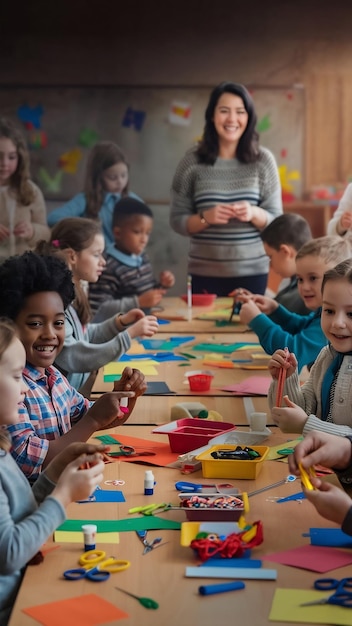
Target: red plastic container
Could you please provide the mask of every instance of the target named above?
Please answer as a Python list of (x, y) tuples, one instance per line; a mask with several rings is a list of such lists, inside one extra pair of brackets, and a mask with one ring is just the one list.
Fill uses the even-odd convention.
[(189, 372), (185, 374), (188, 379), (191, 392), (192, 391), (198, 392), (202, 392), (210, 390), (211, 382), (214, 375), (209, 371), (204, 371), (198, 370), (200, 371), (195, 371)]
[[(192, 294), (192, 306), (210, 306), (214, 302), (216, 298), (216, 294)], [(186, 302), (188, 301), (187, 296), (188, 295), (183, 295), (182, 294), (181, 299)]]
[(205, 420), (197, 418), (186, 418), (177, 421), (177, 428), (167, 433), (169, 438), (170, 447), (173, 452), (181, 453), (185, 453), (203, 446), (207, 445), (212, 438), (236, 429), (232, 423), (222, 422), (218, 422), (210, 420)]

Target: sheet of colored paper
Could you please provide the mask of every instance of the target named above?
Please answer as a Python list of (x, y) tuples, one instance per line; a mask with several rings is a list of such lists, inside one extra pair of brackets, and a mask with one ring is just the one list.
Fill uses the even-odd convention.
[[(83, 545), (83, 536), (82, 531), (62, 531), (56, 530), (54, 533), (54, 541), (57, 543), (78, 543)], [(119, 532), (100, 532), (96, 534), (96, 544), (107, 543), (119, 543)]]
[(267, 396), (269, 388), (271, 381), (271, 377), (259, 376), (252, 376), (239, 383), (222, 387), (222, 390), (231, 392), (235, 395), (246, 395)]
[(135, 339), (134, 338), (131, 342), (131, 345), (129, 349), (126, 353), (127, 355), (131, 355), (145, 353), (146, 351), (144, 347), (140, 342)]
[[(82, 524), (96, 524), (98, 533), (125, 532), (140, 530), (156, 530), (161, 529), (180, 530), (182, 523), (153, 515), (149, 516), (142, 516), (138, 515), (138, 517), (130, 517), (119, 520), (66, 520), (63, 524), (58, 527), (57, 531), (81, 531)], [(141, 501), (141, 505), (146, 503)]]
[[(169, 443), (165, 443), (118, 434), (120, 435), (116, 436), (116, 441), (125, 445), (134, 447), (138, 451), (144, 450), (154, 452), (155, 456), (146, 457), (142, 456), (138, 457), (138, 456), (130, 458), (126, 456), (116, 458), (117, 461), (132, 462), (141, 462), (153, 465), (166, 467), (170, 463), (174, 463), (178, 458), (178, 453), (174, 453), (170, 451)], [(101, 439), (98, 435), (97, 439)]]
[(209, 366), (222, 368), (229, 369), (234, 369), (235, 365), (230, 361), (225, 361), (210, 359), (211, 360), (205, 359), (202, 361), (203, 365), (209, 365)]
[(26, 614), (32, 617), (38, 621), (44, 626), (75, 626), (82, 624), (85, 626), (94, 626), (111, 622), (129, 617), (128, 614), (117, 607), (113, 604), (94, 594), (87, 594), (76, 597), (27, 608), (22, 610)]
[(278, 451), (281, 450), (294, 448), (300, 441), (302, 441), (303, 437), (299, 437), (299, 438), (291, 440), (289, 440), (285, 443), (270, 447), (266, 460), (283, 460), (283, 459), (282, 455), (278, 454)]
[(312, 571), (319, 573), (325, 573), (335, 569), (352, 564), (352, 551), (347, 551), (337, 550), (334, 548), (309, 545), (305, 545), (300, 547), (284, 551), (267, 554), (262, 558), (265, 560)]
[(333, 624), (337, 626), (351, 626), (351, 610), (342, 607), (324, 604), (305, 607), (300, 606), (300, 604), (320, 599), (326, 597), (326, 592), (313, 591), (302, 589), (284, 589), (278, 588), (275, 592), (269, 617), (270, 621), (291, 622), (296, 622), (306, 624)]
[[(122, 491), (118, 490), (96, 489), (93, 494), (95, 499), (93, 500), (85, 501), (90, 503), (95, 502), (100, 503), (113, 502), (111, 503), (121, 502), (125, 502), (125, 498)], [(80, 502), (83, 504), (86, 502)]]
[[(143, 374), (148, 375), (157, 375), (157, 370), (154, 366), (158, 364), (157, 361), (151, 360), (135, 361), (129, 361), (129, 367), (139, 369)], [(104, 377), (110, 375), (121, 375), (126, 366), (124, 362), (110, 362), (104, 366)]]

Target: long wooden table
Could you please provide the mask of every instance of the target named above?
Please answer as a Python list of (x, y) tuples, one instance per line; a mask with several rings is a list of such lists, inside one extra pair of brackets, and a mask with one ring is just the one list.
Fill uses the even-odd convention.
[[(158, 376), (146, 376), (146, 381), (164, 381), (176, 395), (170, 396), (145, 396), (140, 399), (131, 417), (131, 424), (159, 424), (170, 420), (171, 407), (178, 402), (200, 402), (206, 406), (208, 410), (216, 410), (222, 415), (224, 420), (236, 424), (248, 424), (248, 417), (243, 398), (239, 396), (235, 396), (230, 392), (222, 391), (221, 387), (240, 382), (252, 376), (268, 377), (268, 371), (263, 369), (253, 370), (239, 368), (233, 369), (220, 368), (209, 365), (203, 365), (203, 354), (191, 350), (194, 344), (211, 342), (224, 343), (224, 336), (216, 333), (197, 333), (189, 343), (182, 344), (174, 353), (191, 353), (198, 356), (194, 359), (190, 359), (187, 366), (180, 366), (180, 362), (176, 361), (159, 362), (155, 367), (158, 371)], [(185, 372), (199, 370), (210, 370), (214, 376), (210, 390), (199, 394), (190, 390)], [(100, 368), (92, 390), (92, 399), (97, 398), (103, 393), (112, 389), (112, 382), (104, 382), (104, 368)], [(246, 342), (257, 342), (256, 334), (252, 333), (235, 335), (226, 335), (225, 343)], [(254, 396), (251, 398), (254, 410), (268, 412), (267, 396)], [(252, 350), (233, 353), (230, 358), (249, 358)], [(170, 333), (158, 333), (155, 337), (159, 339), (169, 339)], [(219, 361), (224, 356), (219, 354)], [(143, 361), (140, 361), (142, 367)]]
[[(156, 308), (154, 313), (160, 319), (168, 322), (165, 326), (161, 326), (165, 331), (174, 333), (215, 332), (223, 334), (249, 332), (248, 327), (240, 322), (238, 315), (234, 316), (231, 324), (218, 325), (216, 320), (226, 322), (226, 318), (221, 317), (216, 314), (217, 310), (227, 310), (229, 319), (232, 310), (233, 298), (218, 298), (209, 306), (202, 306), (192, 307), (191, 315), (185, 302), (179, 297), (164, 297), (161, 302), (161, 306)], [(201, 315), (213, 314), (211, 319), (200, 319)]]
[[(264, 559), (267, 553), (310, 544), (308, 539), (301, 536), (312, 527), (325, 527), (329, 526), (306, 500), (300, 503), (294, 501), (279, 505), (272, 499), (295, 493), (301, 489), (299, 482), (282, 485), (249, 498), (250, 510), (246, 516), (247, 522), (262, 521), (264, 529), (264, 543), (252, 550), (252, 558), (263, 559), (263, 567), (277, 570), (277, 581), (245, 580), (245, 590), (204, 597), (198, 595), (198, 587), (203, 584), (220, 583), (217, 579), (185, 578), (185, 568), (199, 563), (190, 547), (180, 546), (180, 532), (176, 530), (157, 530), (149, 532), (148, 539), (161, 536), (165, 544), (146, 555), (142, 555), (143, 547), (134, 532), (121, 532), (119, 544), (97, 544), (97, 548), (106, 550), (108, 554), (132, 561), (129, 570), (111, 575), (109, 580), (98, 584), (83, 580), (72, 582), (64, 580), (62, 574), (65, 569), (76, 567), (78, 559), (83, 550), (83, 543), (61, 543), (59, 549), (49, 552), (40, 566), (28, 567), (12, 615), (10, 626), (34, 626), (38, 622), (22, 613), (21, 609), (49, 602), (93, 593), (127, 612), (129, 616), (121, 624), (151, 626), (162, 624), (170, 626), (191, 625), (212, 626), (216, 624), (236, 623), (263, 626), (269, 624), (269, 613), (276, 588), (311, 589), (317, 573), (274, 563)], [(154, 497), (143, 496), (145, 465), (117, 461), (106, 466), (105, 477), (125, 480), (123, 491), (127, 502), (116, 504), (70, 504), (67, 515), (71, 519), (127, 519), (129, 508), (154, 502), (179, 502), (174, 482), (183, 479), (205, 483), (220, 482), (215, 479), (203, 479), (200, 471), (186, 477), (177, 469), (153, 467), (156, 483)], [(256, 480), (230, 480), (239, 490), (248, 492), (285, 479), (288, 473), (288, 464), (272, 461), (265, 461), (261, 472)], [(145, 609), (135, 600), (115, 590), (115, 585), (141, 596), (153, 598), (161, 607), (156, 611)], [(151, 435), (149, 426), (139, 427), (125, 425), (122, 429), (132, 435), (166, 441), (162, 435)], [(269, 446), (285, 443), (289, 437), (276, 430), (267, 441)], [(185, 521), (185, 512), (172, 510), (162, 514), (169, 519)], [(350, 568), (346, 567), (332, 573), (339, 578), (350, 575)], [(275, 622), (282, 625), (290, 622)]]

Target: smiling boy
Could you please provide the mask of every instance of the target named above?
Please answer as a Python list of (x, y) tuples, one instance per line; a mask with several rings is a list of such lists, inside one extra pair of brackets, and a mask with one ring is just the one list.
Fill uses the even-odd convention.
[(350, 257), (352, 253), (350, 243), (339, 237), (327, 236), (313, 239), (301, 247), (296, 257), (296, 267), (299, 293), (304, 303), (311, 313), (304, 316), (291, 312), (274, 300), (265, 296), (242, 296), (242, 305), (240, 313), (241, 322), (247, 324), (256, 333), (261, 344), (266, 353), (270, 355), (277, 350), (286, 347), (296, 355), (299, 372), (303, 366), (313, 363), (321, 349), (327, 342), (320, 324), (322, 299), (321, 288), (324, 273), (340, 262)]
[(86, 441), (95, 431), (123, 424), (127, 417), (119, 410), (119, 397), (129, 396), (129, 414), (133, 410), (136, 400), (146, 389), (143, 375), (137, 370), (125, 369), (121, 379), (114, 386), (115, 392), (106, 393), (93, 404), (76, 391), (53, 365), (55, 359), (63, 347), (65, 328), (64, 310), (74, 298), (74, 290), (71, 273), (64, 262), (56, 257), (44, 257), (28, 252), (21, 256), (11, 257), (0, 266), (0, 283), (2, 295), (0, 306), (0, 315), (12, 319), (17, 325), (19, 337), (26, 350), (26, 365), (23, 375), (28, 388), (24, 401), (19, 410), (19, 422), (8, 427), (13, 441), (12, 454), (23, 471), (31, 481), (37, 478), (40, 472), (58, 452), (74, 441)]

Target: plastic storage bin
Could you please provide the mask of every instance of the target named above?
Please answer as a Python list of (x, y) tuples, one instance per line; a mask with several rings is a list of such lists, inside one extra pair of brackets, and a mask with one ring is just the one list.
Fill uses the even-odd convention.
[(197, 455), (196, 459), (200, 461), (202, 465), (202, 473), (204, 478), (224, 478), (247, 479), (255, 479), (259, 474), (263, 466), (263, 462), (269, 451), (269, 447), (265, 446), (251, 446), (251, 448), (260, 454), (260, 458), (251, 460), (215, 459), (211, 456), (212, 452), (220, 450), (235, 450), (239, 444), (222, 444), (220, 445), (215, 445), (203, 452)]
[(187, 372), (185, 375), (188, 379), (190, 390), (197, 392), (202, 392), (210, 390), (211, 383), (213, 376), (212, 372), (204, 370), (199, 370), (195, 371)]
[(202, 521), (229, 522), (238, 521), (243, 514), (249, 512), (249, 506), (248, 495), (245, 493), (236, 494), (235, 498), (242, 500), (242, 505), (235, 508), (216, 508), (211, 506), (195, 507), (191, 507), (185, 506), (185, 500), (186, 500), (195, 495), (210, 501), (218, 499), (223, 496), (226, 498), (230, 497), (226, 494), (222, 494), (220, 493), (209, 496), (205, 496), (204, 494), (185, 493), (179, 494), (182, 509), (185, 511), (187, 519), (190, 521)]
[(211, 421), (212, 420), (204, 420), (197, 418), (185, 418), (177, 421), (177, 428), (167, 433), (169, 438), (170, 447), (173, 452), (182, 453), (197, 449), (208, 444), (213, 437), (235, 430), (236, 428), (232, 423)]

